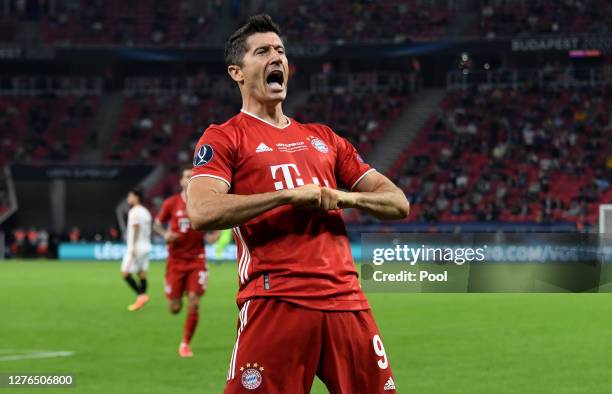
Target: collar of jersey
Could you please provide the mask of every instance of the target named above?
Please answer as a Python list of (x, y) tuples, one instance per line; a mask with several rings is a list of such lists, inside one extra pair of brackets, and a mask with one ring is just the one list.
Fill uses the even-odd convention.
[(291, 125), (291, 120), (289, 117), (285, 116), (287, 118), (288, 122), (287, 124), (281, 127), (278, 126), (261, 118), (258, 116), (247, 111), (241, 108), (241, 112), (256, 119), (265, 123), (275, 128), (280, 129), (284, 129)]

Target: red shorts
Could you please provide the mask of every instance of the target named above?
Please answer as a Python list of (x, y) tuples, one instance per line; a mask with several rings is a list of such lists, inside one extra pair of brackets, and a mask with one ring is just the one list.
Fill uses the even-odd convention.
[(359, 394), (396, 393), (394, 378), (376, 325), (370, 310), (362, 311), (323, 311), (307, 309), (273, 298), (259, 298), (246, 301), (239, 314), (237, 339), (231, 356), (227, 385), (224, 393), (241, 393), (292, 394), (309, 393), (316, 374), (323, 382), (331, 393)]
[(208, 271), (201, 268), (197, 268), (189, 270), (169, 269), (166, 270), (165, 281), (165, 294), (168, 299), (180, 299), (186, 293), (194, 293), (198, 295), (204, 294), (206, 290), (208, 279)]

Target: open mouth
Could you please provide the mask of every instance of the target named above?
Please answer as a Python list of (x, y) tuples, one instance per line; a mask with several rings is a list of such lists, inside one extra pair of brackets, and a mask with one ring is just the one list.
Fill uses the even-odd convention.
[(282, 89), (283, 86), (285, 81), (284, 80), (284, 76), (282, 71), (280, 70), (274, 70), (269, 73), (266, 79), (266, 84), (270, 87), (275, 88)]

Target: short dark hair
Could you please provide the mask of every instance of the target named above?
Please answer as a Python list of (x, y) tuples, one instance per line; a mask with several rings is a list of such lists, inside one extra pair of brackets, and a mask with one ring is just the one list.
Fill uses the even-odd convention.
[(224, 52), (224, 59), (227, 66), (234, 65), (241, 66), (244, 56), (247, 51), (246, 42), (248, 37), (256, 33), (274, 32), (280, 37), (281, 33), (279, 26), (273, 22), (271, 17), (266, 14), (259, 14), (249, 17), (247, 22), (243, 25), (230, 36), (225, 45)]
[(138, 197), (139, 202), (142, 202), (144, 193), (143, 189), (139, 187), (134, 187), (136, 188), (132, 188), (129, 193), (131, 193)]

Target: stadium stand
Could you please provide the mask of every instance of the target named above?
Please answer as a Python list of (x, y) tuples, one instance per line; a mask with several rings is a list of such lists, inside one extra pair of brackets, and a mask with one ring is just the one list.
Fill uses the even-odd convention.
[(548, 34), (578, 33), (593, 34), (608, 34), (612, 28), (612, 5), (606, 0), (570, 0), (559, 2), (554, 2), (543, 0), (528, 1), (520, 0), (491, 0), (482, 2), (480, 24), (480, 35), (488, 38)]
[(76, 1), (60, 2), (60, 10), (44, 18), (44, 36), (46, 42), (62, 45), (89, 45), (158, 46), (170, 44), (180, 45), (201, 44), (206, 42), (206, 34), (210, 28), (211, 23), (210, 14), (198, 15), (191, 10), (190, 2), (169, 1), (159, 0), (134, 2), (117, 0), (105, 1)]
[[(224, 7), (214, 2), (205, 2), (196, 7), (196, 2), (155, 0), (133, 2), (116, 0), (107, 1), (57, 0), (52, 11), (44, 3), (33, 16), (42, 18), (44, 42), (62, 46), (207, 46), (221, 42), (211, 42), (211, 31), (222, 28), (224, 23), (238, 24), (247, 12), (248, 2), (231, 2), (231, 16), (222, 17)], [(292, 43), (304, 43), (306, 36), (308, 45), (336, 43), (399, 43), (414, 40), (431, 40), (448, 36), (450, 28), (458, 18), (457, 3), (453, 1), (387, 0), (373, 2), (369, 1), (342, 0), (331, 3), (319, 0), (306, 2), (290, 0), (282, 2), (273, 2), (269, 10), (283, 27), (285, 37)], [(585, 34), (608, 34), (612, 28), (612, 8), (606, 0), (569, 0), (558, 3), (542, 0), (531, 1), (519, 0), (482, 0), (478, 17), (465, 33), (489, 38), (576, 33)], [(3, 18), (0, 22), (0, 39), (9, 42), (15, 38), (15, 18)], [(318, 12), (324, 7), (327, 12)]]
[[(444, 36), (449, 23), (453, 16), (453, 8), (430, 5), (425, 2), (420, 2), (418, 8), (416, 0), (409, 1), (387, 0), (373, 2), (342, 0), (330, 3), (322, 1), (303, 2), (292, 0), (284, 3), (282, 8), (276, 16), (283, 27), (283, 31), (290, 42), (302, 42), (306, 36), (309, 43), (319, 44), (333, 42), (353, 43), (382, 42), (402, 42), (412, 39), (432, 39)], [(323, 6), (326, 12), (319, 12)]]
[(0, 148), (2, 160), (25, 161), (64, 160), (73, 159), (78, 151), (86, 141), (90, 123), (97, 107), (98, 97), (90, 95), (66, 95), (62, 96), (46, 95), (37, 97), (33, 96), (0, 96), (0, 127), (4, 130), (12, 130), (12, 133), (3, 133)]
[(10, 42), (14, 41), (15, 37), (15, 27), (16, 23), (14, 19), (5, 15), (4, 17), (0, 17), (0, 42)]
[(612, 125), (609, 112), (612, 101), (612, 84), (599, 87), (566, 89), (535, 87), (516, 89), (494, 89), (479, 91), (458, 91), (449, 93), (439, 112), (431, 118), (427, 125), (396, 162), (390, 172), (414, 202), (414, 217), (426, 222), (445, 221), (498, 221), (571, 222), (592, 223), (596, 220), (598, 202), (612, 199), (610, 184), (612, 169), (606, 165), (606, 156), (597, 152), (611, 152), (610, 136)]
[(211, 123), (218, 123), (232, 116), (236, 110), (236, 104), (217, 97), (207, 96), (200, 96), (194, 93), (182, 93), (178, 95), (144, 95), (129, 97), (126, 101), (116, 129), (111, 150), (107, 155), (107, 159), (114, 161), (120, 161), (164, 164), (171, 165), (187, 163), (191, 161), (193, 148), (204, 129)]
[(406, 97), (399, 95), (390, 95), (386, 93), (360, 93), (348, 94), (344, 92), (335, 92), (330, 94), (316, 93), (309, 97), (307, 105), (300, 109), (296, 116), (299, 121), (306, 122), (315, 122), (327, 124), (340, 135), (350, 140), (362, 154), (367, 155), (376, 141), (380, 139), (389, 125), (399, 114), (407, 101)]
[[(397, 226), (429, 226), (433, 223), (475, 223), (488, 226), (542, 223), (561, 224), (571, 232), (595, 224), (598, 204), (612, 201), (611, 99), (612, 61), (609, 48), (612, 8), (605, 0), (568, 0), (557, 4), (540, 0), (484, 0), (470, 3), (451, 0), (405, 0), (271, 1), (65, 0), (28, 2), (8, 0), (0, 11), (0, 55), (4, 72), (0, 80), (0, 165), (53, 163), (62, 166), (110, 166), (137, 165), (156, 174), (147, 185), (147, 203), (155, 210), (162, 198), (178, 191), (176, 168), (191, 161), (195, 143), (209, 124), (224, 122), (241, 108), (235, 85), (225, 75), (221, 57), (223, 38), (255, 8), (265, 8), (281, 26), (288, 44), (292, 78), (285, 110), (299, 121), (325, 123), (352, 142), (366, 159), (374, 162), (377, 153), (389, 159), (379, 167), (400, 184), (414, 205), (408, 222)], [(44, 225), (13, 215), (0, 188), (0, 217), (7, 212), (6, 235)], [(80, 225), (79, 239), (93, 239), (115, 224), (113, 216), (94, 233), (80, 222), (50, 220), (46, 231), (58, 235), (51, 222), (60, 223), (67, 240), (73, 225)], [(345, 215), (349, 223), (370, 224), (374, 219), (350, 209)], [(572, 49), (554, 39), (567, 35), (596, 36), (592, 41), (571, 40)], [(538, 43), (513, 46), (516, 38), (534, 38)], [(436, 98), (429, 107), (426, 91)], [(391, 153), (389, 146), (396, 147), (401, 154)], [(104, 211), (112, 212), (114, 199)]]
[(392, 74), (381, 75), (374, 73), (355, 73), (351, 74), (318, 75), (313, 77), (312, 89), (305, 104), (297, 110), (295, 116), (298, 121), (322, 123), (329, 125), (333, 130), (353, 143), (364, 156), (368, 154), (373, 146), (384, 134), (387, 127), (395, 120), (409, 100), (409, 94), (404, 87), (402, 75)]
[[(172, 1), (156, 0), (135, 2), (115, 0), (103, 2), (95, 1), (72, 0), (58, 2), (57, 11), (46, 13), (43, 19), (43, 34), (46, 42), (58, 45), (91, 45), (154, 46), (176, 45), (185, 46), (210, 44), (208, 33), (213, 29), (215, 24), (224, 23), (217, 18), (220, 11), (216, 4), (194, 10), (190, 1)], [(432, 39), (444, 36), (455, 12), (449, 5), (441, 6), (433, 4), (436, 2), (387, 0), (374, 2), (343, 0), (331, 3), (321, 1), (301, 2), (293, 0), (279, 3), (272, 14), (283, 27), (284, 34), (292, 43), (303, 42), (306, 36), (310, 45), (333, 42), (403, 42), (413, 39)], [(236, 2), (238, 10), (232, 11), (239, 14), (240, 2)], [(234, 17), (231, 21), (236, 24), (240, 18)], [(322, 6), (327, 12), (319, 12)]]

